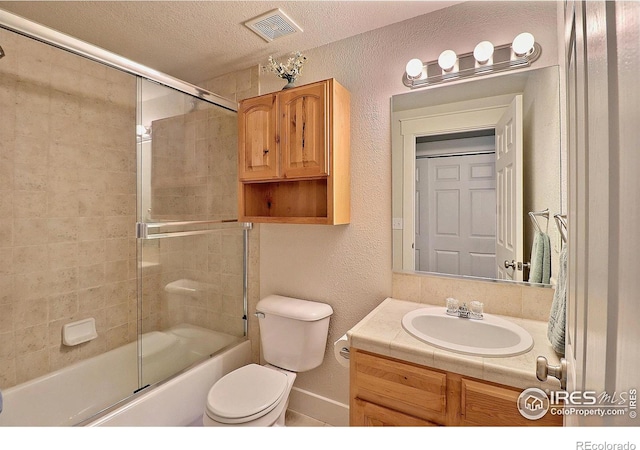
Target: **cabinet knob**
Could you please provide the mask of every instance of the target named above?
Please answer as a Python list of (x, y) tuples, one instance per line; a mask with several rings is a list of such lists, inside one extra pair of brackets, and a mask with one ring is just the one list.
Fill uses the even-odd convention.
[(567, 377), (567, 365), (565, 357), (560, 359), (560, 365), (550, 365), (544, 356), (538, 356), (536, 362), (536, 376), (539, 381), (546, 381), (549, 376), (556, 378), (560, 381), (561, 389), (566, 389)]
[(269, 153), (269, 149), (264, 149), (263, 152), (264, 156), (265, 155)]

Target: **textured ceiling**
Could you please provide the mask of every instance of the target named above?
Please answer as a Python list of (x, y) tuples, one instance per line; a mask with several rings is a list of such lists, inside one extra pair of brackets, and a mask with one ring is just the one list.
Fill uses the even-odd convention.
[[(280, 56), (296, 50), (306, 50), (430, 12), (461, 2), (454, 1), (227, 1), (0, 1), (0, 8), (47, 26), (188, 82), (197, 83), (219, 75), (260, 63), (265, 63), (269, 55)], [(242, 24), (246, 21), (278, 7), (299, 25), (304, 31), (267, 43)]]

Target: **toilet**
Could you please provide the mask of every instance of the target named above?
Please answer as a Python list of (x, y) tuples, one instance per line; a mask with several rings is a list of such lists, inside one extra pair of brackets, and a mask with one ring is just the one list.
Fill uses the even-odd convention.
[(253, 364), (246, 365), (229, 373), (216, 382), (208, 392), (203, 419), (203, 426), (284, 426), (289, 397), (297, 374), (318, 367), (323, 361), (327, 341), (329, 321), (333, 311), (330, 305), (322, 303), (274, 295), (266, 297), (258, 302), (256, 314), (259, 323), (262, 355), (267, 364), (263, 365)]

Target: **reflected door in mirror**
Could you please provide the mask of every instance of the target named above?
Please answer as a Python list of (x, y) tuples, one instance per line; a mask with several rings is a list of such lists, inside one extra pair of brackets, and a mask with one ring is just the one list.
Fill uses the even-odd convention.
[(416, 161), (416, 270), (461, 275), (496, 278), (495, 249), (496, 212), (494, 152), (483, 152), (476, 154), (454, 155), (443, 155), (435, 157), (420, 157)]

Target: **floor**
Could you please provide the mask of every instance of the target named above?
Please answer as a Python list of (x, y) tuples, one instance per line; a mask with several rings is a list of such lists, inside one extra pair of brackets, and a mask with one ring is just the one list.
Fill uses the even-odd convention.
[(332, 426), (328, 424), (291, 410), (287, 410), (285, 417), (285, 423), (287, 427), (317, 427)]

